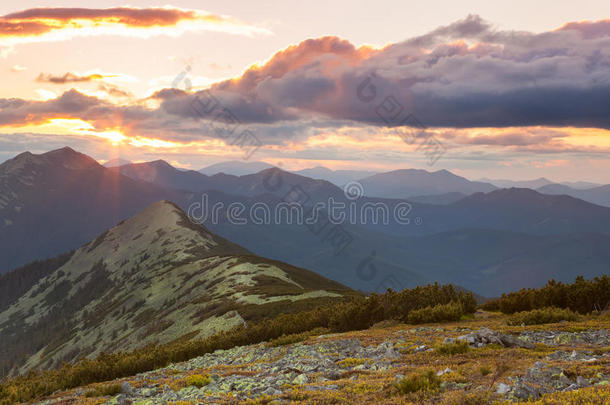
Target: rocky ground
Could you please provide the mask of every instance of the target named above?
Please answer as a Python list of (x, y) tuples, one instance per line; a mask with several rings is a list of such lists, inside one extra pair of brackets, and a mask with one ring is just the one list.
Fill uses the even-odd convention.
[[(497, 401), (516, 402), (531, 400), (552, 401), (542, 403), (582, 403), (610, 403), (610, 322), (597, 320), (526, 327), (507, 327), (502, 316), (486, 314), (469, 321), (416, 327), (408, 325), (379, 325), (366, 331), (310, 337), (304, 341), (275, 347), (269, 344), (261, 344), (218, 351), (161, 369), (124, 379), (58, 393), (41, 403), (171, 404), (176, 403), (337, 403), (452, 403), (461, 404)], [(402, 393), (395, 387), (398, 381), (431, 369), (441, 380), (440, 388), (412, 393)]]

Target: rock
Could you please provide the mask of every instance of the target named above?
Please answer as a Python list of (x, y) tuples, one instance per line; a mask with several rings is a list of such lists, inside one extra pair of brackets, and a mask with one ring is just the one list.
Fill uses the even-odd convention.
[(501, 394), (503, 395), (507, 393), (511, 390), (511, 386), (501, 382), (497, 384), (496, 393)]
[(341, 379), (342, 372), (336, 371), (333, 370), (326, 373), (325, 376), (328, 380), (333, 380), (333, 381)]
[(441, 376), (448, 373), (452, 373), (452, 370), (449, 368), (444, 369), (446, 370), (442, 370), (436, 373), (438, 374), (435, 375), (440, 376)]
[(134, 393), (133, 389), (129, 383), (130, 382), (123, 382), (121, 385), (121, 393), (128, 396), (132, 396)]
[(457, 340), (454, 338), (448, 337), (444, 339), (444, 343), (447, 344), (453, 343)]
[(423, 345), (419, 345), (421, 346), (417, 346), (414, 350), (413, 353), (417, 353), (426, 351), (427, 347), (428, 346)]
[(305, 384), (309, 382), (309, 379), (306, 374), (301, 374), (299, 375), (293, 379), (292, 383), (296, 385), (301, 385)]
[(263, 394), (270, 396), (280, 395), (283, 392), (279, 390), (272, 387), (269, 387), (263, 391)]
[(534, 345), (518, 338), (485, 328), (481, 328), (480, 330), (466, 335), (463, 335), (457, 338), (458, 340), (465, 341), (476, 347), (481, 347), (488, 344), (498, 344), (504, 347), (518, 347), (531, 349), (535, 347)]

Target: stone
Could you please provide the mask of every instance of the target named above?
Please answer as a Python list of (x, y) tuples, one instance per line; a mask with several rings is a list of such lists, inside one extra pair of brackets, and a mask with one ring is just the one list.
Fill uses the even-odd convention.
[(309, 379), (306, 374), (301, 374), (299, 375), (293, 379), (292, 383), (296, 385), (301, 385), (305, 384), (309, 382)]
[(451, 369), (447, 367), (445, 370), (438, 371), (436, 375), (439, 376), (441, 376), (448, 373), (452, 373), (452, 370)]
[(129, 383), (130, 382), (123, 382), (121, 385), (121, 393), (128, 396), (132, 396), (134, 393), (133, 389)]
[(480, 330), (466, 335), (459, 336), (457, 340), (465, 341), (476, 347), (481, 347), (490, 344), (497, 344), (506, 347), (518, 347), (531, 349), (535, 347), (533, 344), (510, 335), (505, 334), (485, 328), (481, 328)]
[(496, 389), (496, 393), (501, 394), (503, 395), (507, 393), (511, 390), (511, 386), (500, 382), (499, 384), (498, 382)]

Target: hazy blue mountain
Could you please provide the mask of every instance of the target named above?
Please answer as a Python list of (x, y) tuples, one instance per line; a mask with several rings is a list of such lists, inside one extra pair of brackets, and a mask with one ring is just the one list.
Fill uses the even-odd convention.
[[(410, 201), (409, 224), (399, 223), (392, 214), (405, 200), (373, 198), (347, 199), (340, 188), (324, 180), (316, 180), (274, 168), (241, 177), (225, 175), (206, 176), (196, 172), (182, 172), (161, 161), (109, 169), (69, 148), (41, 155), (23, 154), (0, 165), (0, 261), (6, 271), (36, 259), (42, 259), (75, 249), (107, 228), (141, 210), (154, 201), (169, 200), (205, 221), (207, 228), (258, 254), (307, 268), (352, 287), (367, 290), (385, 290), (394, 280), (406, 287), (437, 280), (456, 283), (483, 295), (521, 287), (538, 278), (517, 277), (509, 283), (492, 269), (545, 269), (545, 280), (554, 267), (568, 279), (576, 274), (597, 271), (608, 264), (602, 250), (610, 229), (610, 209), (567, 196), (545, 195), (529, 189), (501, 189), (486, 193), (476, 193), (444, 205)], [(356, 215), (356, 222), (340, 225), (354, 240), (339, 253), (332, 232), (335, 227), (321, 222), (308, 226), (281, 218), (278, 223), (255, 224), (249, 213), (253, 206), (263, 204), (273, 211), (282, 200), (290, 199), (296, 189), (307, 198), (297, 200), (309, 207), (330, 197), (361, 213), (365, 206), (387, 207), (390, 216), (388, 222), (371, 223), (371, 216)], [(227, 212), (232, 203), (243, 203), (246, 225), (228, 221)], [(372, 256), (375, 264), (375, 278), (361, 277), (363, 263), (367, 267)], [(215, 223), (209, 216), (211, 208), (216, 202), (222, 205)], [(589, 259), (590, 267), (571, 267), (580, 257)], [(202, 215), (204, 194), (208, 204), (206, 218)], [(46, 274), (47, 267), (31, 270), (37, 274)], [(125, 167), (135, 179), (122, 175)]]
[(603, 184), (584, 181), (576, 181), (572, 182), (565, 181), (559, 183), (570, 187), (576, 189), (588, 189), (603, 186)]
[(478, 192), (488, 192), (497, 188), (491, 184), (482, 182), (471, 181), (463, 177), (454, 174), (446, 170), (441, 170), (434, 172), (430, 172), (425, 170), (411, 169), (403, 169), (385, 173), (381, 173), (359, 180), (363, 187), (365, 195), (371, 197), (396, 198), (407, 198), (415, 196), (442, 194), (457, 192), (462, 193), (467, 195)]
[(220, 173), (239, 176), (256, 173), (266, 169), (274, 167), (274, 166), (265, 162), (255, 161), (251, 162), (245, 161), (226, 161), (207, 166), (199, 170), (200, 173), (210, 176)]
[(449, 192), (449, 193), (430, 195), (409, 197), (407, 201), (424, 204), (441, 205), (446, 205), (451, 204), (460, 200), (468, 196), (464, 193), (456, 192)]
[(599, 186), (597, 187), (585, 189), (578, 189), (562, 184), (551, 184), (540, 188), (536, 190), (542, 193), (552, 195), (567, 195), (595, 204), (607, 207), (610, 207), (610, 185)]
[(376, 172), (370, 171), (348, 170), (332, 170), (325, 167), (318, 166), (316, 167), (296, 171), (292, 171), (297, 174), (315, 179), (319, 179), (326, 180), (340, 187), (341, 187), (351, 181), (356, 181), (376, 174)]
[(527, 188), (536, 189), (553, 183), (552, 181), (542, 177), (541, 178), (530, 180), (524, 180), (520, 181), (501, 179), (490, 179), (484, 178), (479, 181), (490, 183), (499, 188)]

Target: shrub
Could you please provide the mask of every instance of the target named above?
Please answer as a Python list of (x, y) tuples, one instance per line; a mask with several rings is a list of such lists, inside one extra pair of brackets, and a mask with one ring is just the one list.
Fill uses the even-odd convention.
[(575, 321), (579, 319), (579, 316), (575, 313), (568, 309), (562, 309), (551, 307), (538, 309), (516, 313), (510, 316), (506, 323), (509, 325), (534, 325), (559, 322), (563, 320), (568, 321)]
[(198, 374), (192, 374), (194, 375), (189, 375), (185, 380), (187, 386), (194, 386), (198, 388), (201, 388), (209, 384), (211, 381), (210, 377), (206, 375)]
[(442, 304), (434, 306), (430, 306), (420, 309), (411, 311), (407, 317), (407, 323), (414, 324), (430, 323), (456, 321), (460, 320), (464, 312), (461, 304), (453, 301), (447, 304)]
[(470, 349), (468, 342), (459, 340), (454, 342), (446, 344), (443, 344), (437, 347), (436, 351), (440, 354), (447, 355), (452, 355), (465, 353), (469, 351)]
[(421, 373), (408, 376), (395, 383), (395, 387), (399, 393), (404, 395), (422, 391), (436, 391), (440, 390), (441, 384), (441, 380), (432, 369)]
[(366, 363), (370, 361), (370, 360), (359, 358), (346, 358), (336, 363), (342, 368), (350, 368), (358, 366)]
[(110, 396), (114, 396), (121, 393), (121, 384), (106, 384), (95, 387), (91, 390), (86, 392), (85, 397), (97, 397)]
[(486, 376), (490, 374), (492, 370), (491, 369), (490, 367), (486, 366), (481, 366), (479, 369), (480, 373), (482, 376)]
[(501, 298), (489, 301), (483, 305), (484, 310), (499, 310), (504, 313), (509, 314), (517, 312), (550, 307), (564, 308), (583, 314), (602, 310), (610, 304), (610, 277), (604, 275), (587, 281), (581, 276), (577, 276), (573, 284), (565, 284), (551, 279), (544, 287), (537, 289), (524, 289), (508, 294), (503, 294)]

